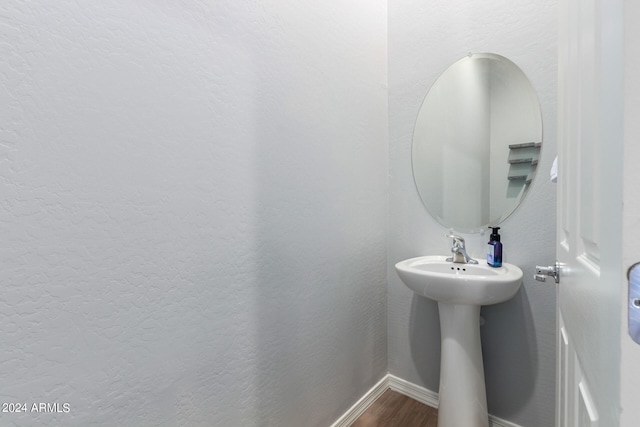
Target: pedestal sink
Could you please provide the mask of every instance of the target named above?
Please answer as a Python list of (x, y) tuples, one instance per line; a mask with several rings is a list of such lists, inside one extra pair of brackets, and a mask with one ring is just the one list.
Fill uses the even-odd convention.
[(485, 264), (464, 264), (447, 261), (445, 256), (424, 256), (401, 261), (395, 265), (396, 271), (403, 282), (417, 294), (438, 302), (441, 328), (441, 361), (438, 420), (438, 427), (489, 427), (479, 325), (480, 306), (503, 302), (513, 297), (520, 287), (523, 275), (521, 269), (514, 265), (505, 263), (497, 269)]

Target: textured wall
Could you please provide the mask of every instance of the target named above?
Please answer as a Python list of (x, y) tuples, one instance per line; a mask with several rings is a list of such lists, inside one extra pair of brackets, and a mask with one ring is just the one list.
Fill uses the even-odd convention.
[(69, 414), (0, 414), (0, 425), (134, 426), (323, 426), (332, 422), (386, 372), (386, 227), (387, 193), (386, 2), (365, 0), (345, 3), (257, 1), (176, 2), (107, 0), (98, 2), (4, 0), (0, 5), (0, 331), (1, 401), (70, 403)]
[[(528, 75), (540, 99), (543, 114), (544, 142), (538, 176), (522, 206), (501, 225), (506, 262), (517, 264), (524, 270), (524, 287), (512, 301), (482, 309), (486, 322), (482, 330), (489, 409), (492, 414), (527, 427), (546, 427), (554, 424), (555, 336), (555, 288), (550, 284), (542, 284), (531, 279), (535, 264), (552, 264), (555, 257), (555, 188), (547, 179), (556, 148), (556, 96), (557, 30), (556, 1), (494, 0), (489, 2), (400, 0), (389, 3), (389, 41), (390, 221), (388, 313), (389, 323), (389, 370), (393, 374), (437, 392), (439, 375), (439, 324), (436, 304), (413, 294), (399, 280), (393, 269), (395, 262), (414, 256), (449, 252), (449, 243), (443, 236), (446, 230), (430, 218), (420, 201), (411, 176), (411, 144), (413, 127), (424, 96), (441, 71), (469, 52), (494, 52), (510, 58)], [(488, 236), (467, 235), (472, 255), (482, 259)]]

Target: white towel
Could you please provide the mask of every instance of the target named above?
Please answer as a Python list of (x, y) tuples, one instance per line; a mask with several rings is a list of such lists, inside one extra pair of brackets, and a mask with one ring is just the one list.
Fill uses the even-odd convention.
[(557, 156), (556, 156), (553, 162), (550, 172), (550, 176), (551, 182), (556, 183), (557, 183), (558, 177), (558, 175)]

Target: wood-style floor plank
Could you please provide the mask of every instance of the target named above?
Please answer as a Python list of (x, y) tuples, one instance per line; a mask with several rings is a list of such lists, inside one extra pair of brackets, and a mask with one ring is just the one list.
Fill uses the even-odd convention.
[(392, 390), (388, 388), (350, 427), (437, 427), (437, 409), (431, 407)]

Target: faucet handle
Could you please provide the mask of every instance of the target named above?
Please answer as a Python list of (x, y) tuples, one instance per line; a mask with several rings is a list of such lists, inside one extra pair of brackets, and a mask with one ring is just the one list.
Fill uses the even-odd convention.
[(451, 238), (453, 241), (453, 245), (455, 246), (457, 245), (461, 247), (465, 247), (465, 239), (460, 236), (452, 234), (447, 234), (449, 235), (444, 235), (448, 238)]

